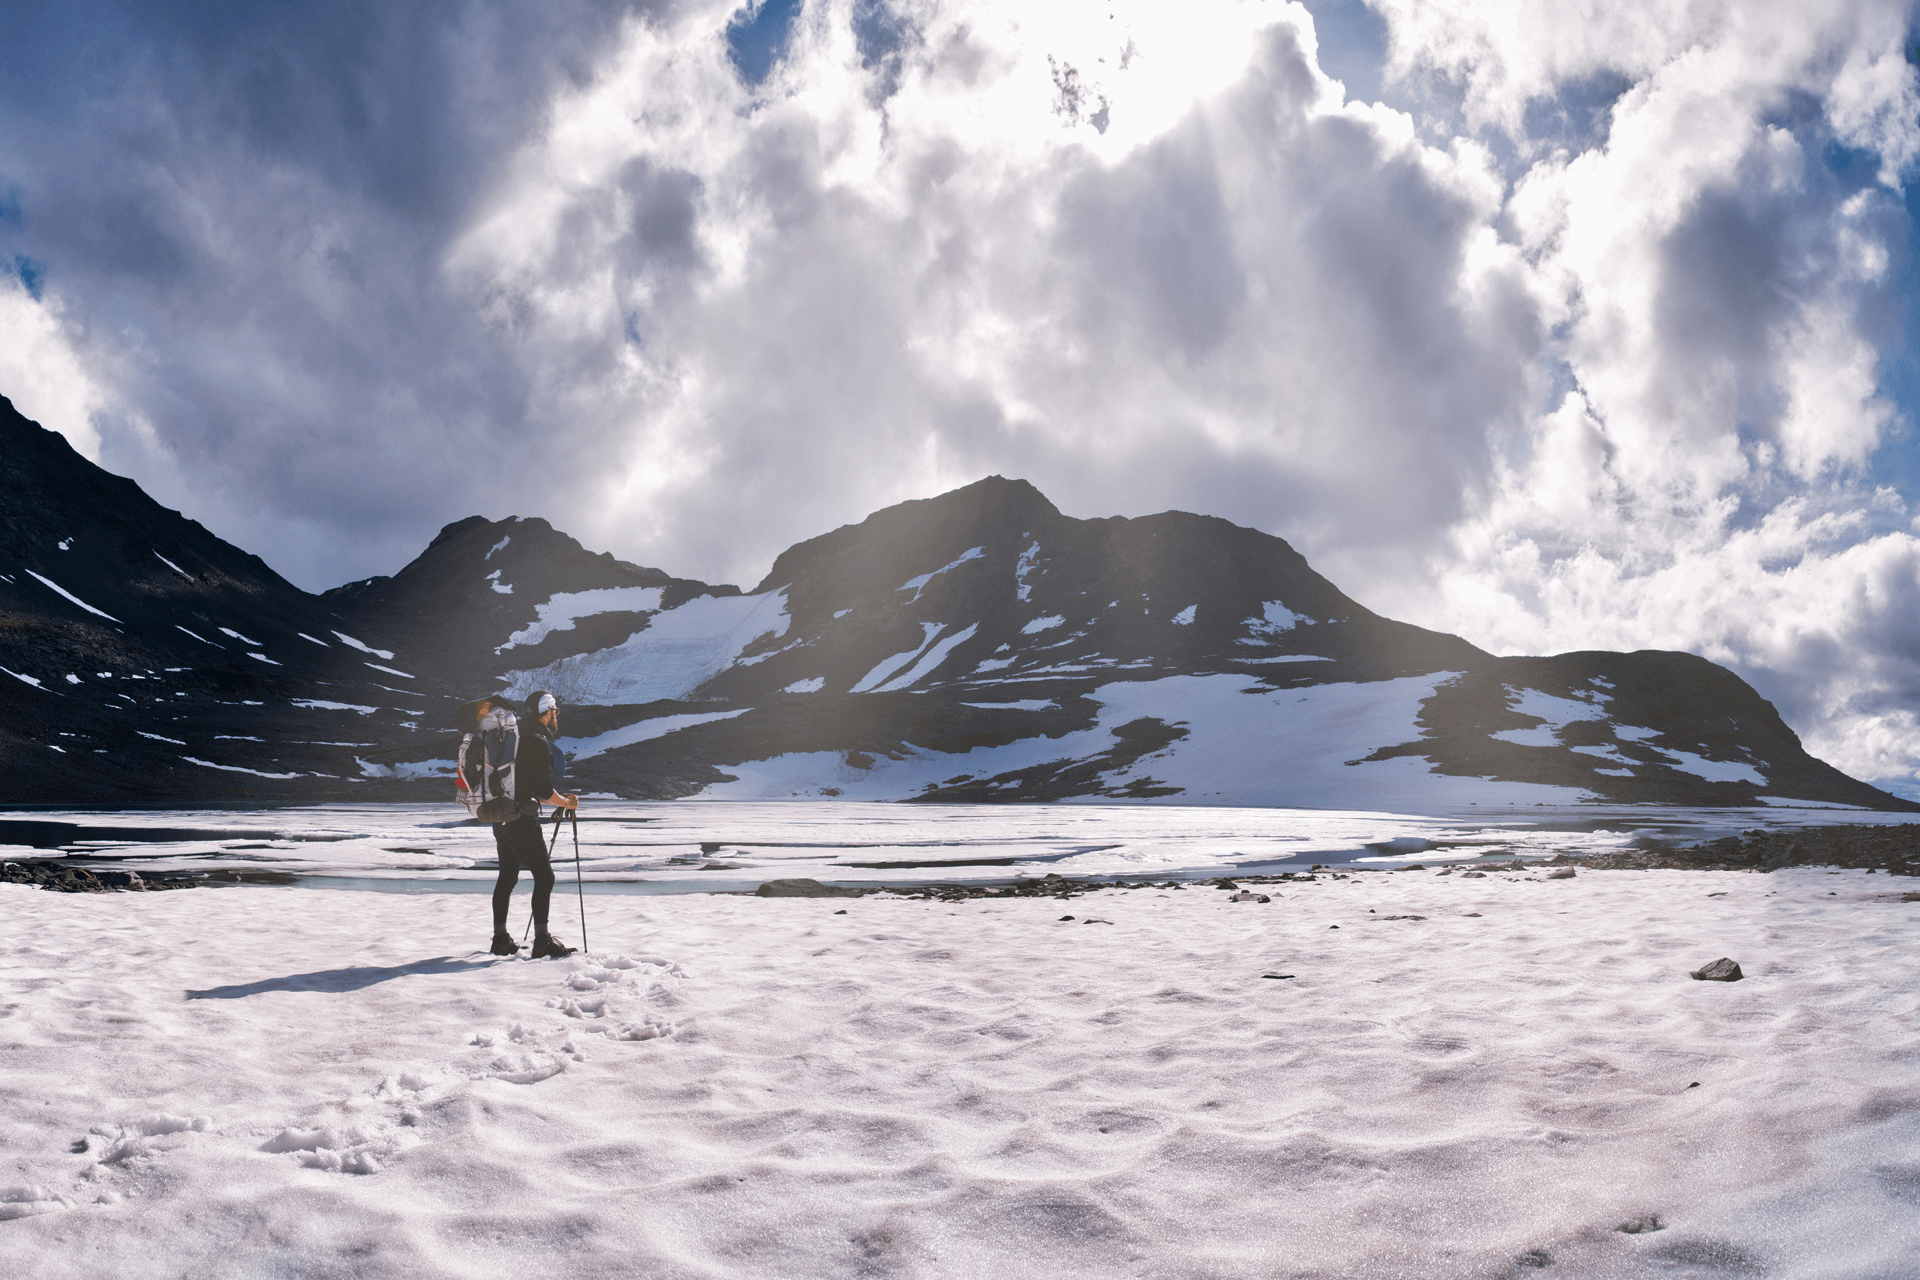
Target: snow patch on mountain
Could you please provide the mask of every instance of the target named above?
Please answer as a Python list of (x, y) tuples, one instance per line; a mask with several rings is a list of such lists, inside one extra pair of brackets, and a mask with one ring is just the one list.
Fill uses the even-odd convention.
[[(1519, 714), (1540, 719), (1544, 723), (1533, 727), (1500, 731), (1488, 735), (1493, 739), (1522, 746), (1551, 747), (1558, 745), (1558, 732), (1575, 721), (1605, 721), (1605, 710), (1591, 702), (1554, 696), (1532, 688), (1515, 689), (1506, 685), (1510, 708)], [(1595, 694), (1594, 701), (1605, 701), (1604, 695)]]
[(1015, 568), (1016, 584), (1016, 598), (1024, 603), (1030, 599), (1033, 585), (1027, 581), (1028, 575), (1036, 569), (1040, 543), (1034, 541), (1018, 557)]
[(1668, 748), (1656, 748), (1661, 754), (1677, 762), (1672, 767), (1712, 782), (1744, 782), (1756, 785), (1766, 785), (1766, 778), (1754, 767), (1743, 762), (1716, 761), (1691, 753)]
[(44, 576), (30, 569), (24, 571), (62, 597), (88, 612), (118, 623), (119, 619), (89, 604)]
[(587, 738), (560, 738), (557, 743), (572, 761), (582, 761), (616, 748), (654, 739), (695, 725), (728, 719), (747, 713), (749, 707), (724, 712), (683, 714), (651, 718)]
[(374, 648), (355, 638), (335, 630), (331, 632), (344, 643), (362, 652), (390, 661), (396, 656), (393, 652)]
[(1066, 619), (1060, 615), (1051, 615), (1034, 619), (1030, 621), (1021, 628), (1022, 634), (1030, 635), (1037, 634), (1062, 625)]
[(914, 590), (915, 594), (908, 603), (917, 602), (926, 586), (933, 578), (946, 573), (971, 560), (983, 558), (985, 547), (973, 547), (940, 569), (910, 579), (895, 590), (898, 591)]
[(1171, 619), (1174, 625), (1189, 626), (1194, 623), (1197, 613), (1197, 605), (1189, 604)]
[(866, 692), (918, 657), (933, 643), (935, 638), (945, 629), (946, 623), (920, 623), (923, 629), (923, 639), (918, 647), (886, 657), (851, 687), (851, 692)]
[[(830, 787), (849, 800), (906, 800), (961, 775), (983, 780), (1062, 762), (1094, 760), (1117, 747), (1120, 728), (1145, 720), (1187, 730), (1185, 736), (1104, 776), (1112, 788), (1149, 778), (1159, 787), (1179, 787), (1178, 803), (1436, 811), (1435, 805), (1566, 803), (1592, 798), (1584, 789), (1438, 774), (1422, 757), (1363, 760), (1380, 748), (1418, 740), (1421, 705), (1458, 673), (1440, 672), (1424, 676), (1283, 690), (1247, 687), (1246, 677), (1224, 674), (1105, 684), (1088, 695), (1101, 706), (1095, 726), (1054, 737), (1039, 736), (959, 753), (915, 749), (903, 759), (873, 757), (870, 769), (848, 764), (842, 752), (800, 752), (724, 766), (736, 781), (711, 785), (700, 794), (709, 799), (815, 798)], [(1128, 798), (1110, 793), (1085, 799), (1102, 803)]]
[(958, 645), (971, 638), (977, 632), (978, 624), (976, 623), (942, 640), (932, 648), (905, 674), (881, 686), (879, 692), (896, 692), (910, 687), (917, 681), (937, 668)]
[[(588, 705), (620, 705), (683, 697), (732, 664), (747, 646), (764, 636), (784, 637), (790, 625), (785, 587), (759, 595), (701, 596), (654, 615), (646, 629), (635, 633), (620, 645), (572, 656), (539, 668), (507, 672), (507, 691), (520, 698), (538, 687), (550, 690), (562, 701)], [(660, 588), (622, 588), (609, 591), (656, 591)]]
[(1241, 665), (1255, 665), (1331, 661), (1335, 660), (1321, 655), (1291, 654), (1285, 655), (1254, 658), (1233, 657), (1231, 660)]
[(664, 589), (660, 587), (637, 587), (630, 586), (556, 594), (536, 606), (537, 620), (510, 635), (506, 642), (494, 650), (499, 653), (518, 646), (539, 644), (553, 632), (571, 630), (578, 619), (610, 612), (654, 613), (660, 609)]
[(1261, 643), (1260, 637), (1274, 637), (1286, 632), (1301, 624), (1314, 625), (1314, 620), (1289, 609), (1280, 601), (1268, 601), (1263, 603), (1261, 616), (1246, 618), (1243, 623), (1256, 639), (1242, 639), (1239, 643), (1256, 644)]

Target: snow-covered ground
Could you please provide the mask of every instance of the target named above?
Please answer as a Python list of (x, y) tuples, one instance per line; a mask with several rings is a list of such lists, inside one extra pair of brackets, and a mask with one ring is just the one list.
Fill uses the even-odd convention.
[[(1608, 852), (1649, 834), (1691, 843), (1742, 830), (1824, 823), (1911, 823), (1915, 815), (1832, 808), (1691, 809), (1659, 806), (1503, 806), (1422, 813), (1097, 803), (1042, 805), (912, 805), (854, 802), (633, 802), (587, 799), (579, 826), (580, 866), (591, 891), (658, 893), (750, 890), (769, 879), (799, 877), (856, 886), (945, 882), (999, 882), (1057, 874), (1074, 877), (1194, 876), (1303, 870), (1315, 864), (1388, 866), (1481, 858)], [(335, 805), (239, 811), (199, 810), (85, 811), (0, 815), (0, 857), (80, 855), (81, 864), (148, 870), (278, 872), (317, 886), (456, 891), (490, 889), (494, 848), (489, 831), (449, 805)], [(56, 847), (34, 849), (7, 843), (17, 822), (65, 824)], [(563, 833), (559, 859), (572, 872), (573, 832)]]
[[(0, 884), (0, 1274), (11, 1276), (1118, 1277), (1904, 1277), (1920, 1274), (1920, 911), (1887, 876), (1794, 869), (1771, 874), (1582, 871), (1574, 879), (1406, 871), (1274, 886), (1265, 905), (1206, 886), (962, 903), (693, 895), (589, 898), (591, 958), (496, 961), (471, 949), (486, 939), (485, 903), (469, 896), (233, 887), (150, 894), (62, 895)], [(1741, 962), (1744, 982), (1692, 982), (1687, 972), (1723, 955)], [(575, 903), (561, 899), (555, 918), (576, 941)]]

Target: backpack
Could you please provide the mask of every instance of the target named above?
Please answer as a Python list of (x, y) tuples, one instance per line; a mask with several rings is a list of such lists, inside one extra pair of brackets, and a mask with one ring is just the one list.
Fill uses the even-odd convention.
[(510, 822), (525, 814), (515, 786), (515, 761), (520, 737), (517, 718), (506, 708), (496, 707), (478, 721), (475, 729), (462, 735), (456, 772), (457, 800), (478, 820), (494, 823)]

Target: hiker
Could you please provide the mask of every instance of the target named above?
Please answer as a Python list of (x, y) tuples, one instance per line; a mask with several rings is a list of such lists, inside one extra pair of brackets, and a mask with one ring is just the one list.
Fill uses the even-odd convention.
[[(494, 934), (490, 950), (495, 955), (513, 955), (521, 949), (506, 929), (510, 899), (522, 868), (533, 876), (532, 914), (537, 934), (530, 954), (533, 958), (564, 957), (573, 952), (548, 932), (549, 906), (555, 878), (541, 830), (539, 803), (576, 810), (577, 796), (558, 792), (553, 785), (558, 719), (556, 698), (542, 689), (529, 696), (514, 762), (516, 794), (545, 799), (530, 801), (532, 812), (513, 820), (493, 824), (499, 871), (492, 898)], [(481, 701), (477, 713), (483, 717), (496, 705), (511, 708), (510, 700), (500, 697)]]

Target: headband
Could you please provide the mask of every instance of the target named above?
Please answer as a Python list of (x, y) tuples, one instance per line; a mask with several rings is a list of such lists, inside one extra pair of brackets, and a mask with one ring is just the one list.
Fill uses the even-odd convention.
[(551, 693), (543, 693), (538, 701), (537, 714), (543, 715), (547, 712), (557, 708), (557, 701)]

